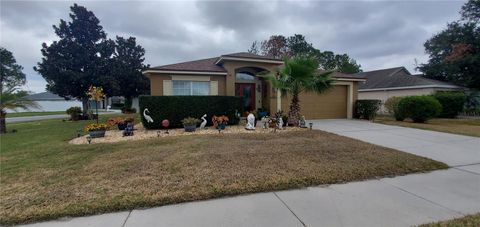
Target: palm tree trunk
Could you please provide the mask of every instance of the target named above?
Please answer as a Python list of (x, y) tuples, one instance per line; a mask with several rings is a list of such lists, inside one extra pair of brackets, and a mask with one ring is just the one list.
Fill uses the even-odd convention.
[(2, 134), (6, 133), (6, 119), (5, 121), (6, 116), (6, 112), (5, 112), (2, 110), (0, 110), (0, 134)]
[(299, 120), (300, 106), (299, 101), (298, 94), (293, 94), (293, 95), (289, 108), (290, 108), (289, 111), (288, 123), (289, 125), (298, 126)]

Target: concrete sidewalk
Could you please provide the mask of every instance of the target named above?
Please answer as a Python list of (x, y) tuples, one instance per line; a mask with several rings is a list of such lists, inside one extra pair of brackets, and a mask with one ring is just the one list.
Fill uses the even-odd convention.
[(120, 227), (131, 226), (297, 226), (408, 226), (460, 217), (467, 214), (480, 212), (480, 151), (478, 138), (377, 124), (364, 121), (338, 120), (321, 120), (313, 122), (315, 128), (428, 157), (444, 162), (455, 167), (423, 174), (414, 174), (390, 178), (293, 190), (253, 194), (219, 199), (178, 204), (147, 209), (139, 209), (123, 212), (38, 223), (29, 226), (116, 226)]

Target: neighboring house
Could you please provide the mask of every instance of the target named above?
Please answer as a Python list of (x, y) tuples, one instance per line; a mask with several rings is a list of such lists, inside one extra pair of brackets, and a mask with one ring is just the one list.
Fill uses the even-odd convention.
[(365, 83), (360, 83), (358, 93), (358, 99), (376, 99), (381, 100), (383, 104), (388, 98), (396, 96), (397, 97), (415, 95), (428, 95), (440, 91), (455, 91), (464, 90), (464, 88), (453, 84), (441, 81), (425, 78), (420, 75), (412, 75), (408, 70), (403, 67), (398, 67), (394, 68), (391, 68), (358, 73), (356, 75), (367, 79)]
[[(27, 99), (34, 101), (39, 105), (39, 108), (30, 110), (29, 111), (64, 111), (69, 108), (73, 106), (82, 106), (82, 103), (76, 99), (66, 100), (64, 98), (50, 92), (43, 92), (41, 93), (32, 94), (28, 96), (27, 95)], [(23, 112), (27, 111), (29, 110), (23, 110), (19, 109), (18, 111)]]
[[(263, 78), (257, 75), (262, 72), (271, 71), (275, 68), (283, 65), (283, 61), (249, 53), (233, 53), (211, 58), (161, 66), (149, 68), (143, 72), (151, 81), (151, 95), (157, 96), (168, 95), (206, 95), (239, 96), (245, 97), (244, 104), (245, 111), (264, 109), (272, 114), (279, 110), (288, 111), (290, 100), (286, 97), (281, 97), (279, 92), (272, 88), (271, 84)], [(352, 118), (353, 104), (357, 97), (358, 82), (365, 81), (360, 76), (338, 73), (334, 73), (335, 84), (331, 90), (321, 95), (306, 93), (300, 95), (301, 114), (309, 119), (332, 118)]]

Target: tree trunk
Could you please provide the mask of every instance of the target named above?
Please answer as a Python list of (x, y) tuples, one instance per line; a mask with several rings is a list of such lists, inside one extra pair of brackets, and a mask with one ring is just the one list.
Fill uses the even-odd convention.
[(88, 106), (88, 100), (89, 102), (88, 98), (82, 98), (82, 109), (83, 115), (87, 115), (89, 107)]
[(294, 94), (291, 101), (289, 108), (290, 108), (289, 110), (288, 123), (289, 125), (298, 126), (299, 122), (300, 105), (299, 103), (298, 94)]
[(6, 112), (5, 112), (2, 110), (0, 110), (0, 134), (2, 134), (6, 133), (6, 119), (5, 121), (6, 116)]
[(125, 97), (125, 100), (124, 107), (128, 109), (131, 109), (132, 105), (133, 99), (132, 97)]

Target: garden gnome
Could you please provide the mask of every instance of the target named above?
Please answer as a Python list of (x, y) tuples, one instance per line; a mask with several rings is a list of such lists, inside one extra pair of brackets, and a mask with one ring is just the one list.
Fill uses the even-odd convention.
[(283, 129), (283, 122), (284, 124), (282, 117), (279, 117), (278, 121), (277, 125), (278, 123), (278, 129)]
[(245, 128), (248, 130), (254, 130), (255, 128), (255, 117), (251, 112), (247, 117), (247, 123)]
[(200, 118), (202, 119), (202, 123), (200, 125), (200, 129), (204, 129), (207, 123), (207, 120), (205, 118), (208, 116), (205, 114)]
[(266, 118), (265, 116), (261, 118), (261, 124), (263, 129), (266, 129), (267, 128), (268, 120), (269, 120), (267, 116)]
[(306, 128), (306, 123), (304, 115), (303, 117), (302, 115), (299, 121), (299, 127), (304, 128)]

